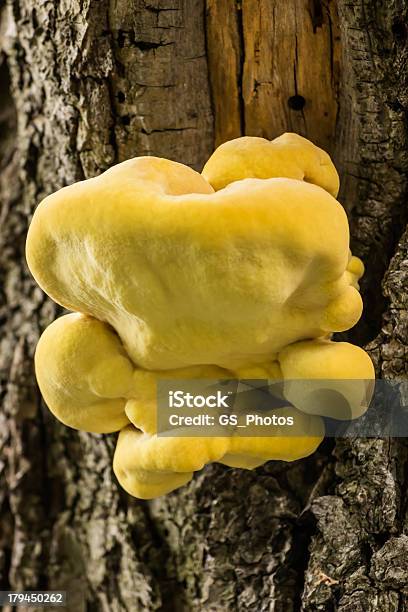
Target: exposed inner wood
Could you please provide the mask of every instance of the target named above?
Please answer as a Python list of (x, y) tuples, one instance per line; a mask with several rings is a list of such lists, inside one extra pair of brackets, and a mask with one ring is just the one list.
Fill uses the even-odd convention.
[(221, 3), (211, 0), (207, 4), (207, 42), (210, 79), (215, 109), (215, 137), (217, 145), (242, 133), (271, 139), (286, 131), (294, 131), (307, 137), (332, 153), (337, 120), (340, 70), (340, 37), (336, 4), (329, 0), (325, 2), (298, 0), (291, 2), (248, 0), (239, 3), (232, 0)]

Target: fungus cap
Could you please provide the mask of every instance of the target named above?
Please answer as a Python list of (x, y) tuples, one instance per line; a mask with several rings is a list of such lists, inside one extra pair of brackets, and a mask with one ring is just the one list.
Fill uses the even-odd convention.
[[(268, 160), (263, 162), (261, 177), (239, 179), (215, 193), (203, 176), (180, 164), (166, 160), (142, 157), (124, 162), (97, 177), (62, 189), (44, 200), (34, 214), (27, 240), (27, 262), (37, 282), (60, 305), (107, 322), (116, 330), (130, 358), (140, 367), (151, 370), (163, 370), (206, 364), (227, 368), (264, 362), (292, 342), (350, 328), (361, 316), (362, 302), (349, 269), (349, 234), (347, 218), (342, 206), (324, 188), (293, 178), (286, 178), (284, 161), (279, 161), (280, 177), (264, 178)], [(321, 150), (301, 138), (290, 135), (289, 143), (283, 142), (277, 149), (283, 160), (291, 158), (291, 150), (304, 153), (296, 161), (296, 167), (311, 166), (309, 151), (316, 151), (313, 160), (318, 169)], [(217, 150), (208, 162), (213, 176), (219, 155)], [(241, 147), (239, 140), (230, 142), (228, 150)], [(272, 176), (276, 171), (272, 154), (270, 163)], [(337, 175), (330, 161), (331, 174)], [(290, 166), (286, 174), (294, 175)]]
[[(347, 215), (336, 198), (339, 178), (328, 154), (297, 134), (285, 134), (271, 142), (258, 138), (243, 137), (220, 146), (207, 162), (202, 175), (179, 163), (154, 157), (141, 157), (118, 164), (98, 177), (66, 187), (44, 199), (35, 211), (27, 239), (27, 263), (38, 284), (59, 304), (75, 312), (62, 317), (46, 328), (37, 347), (35, 359), (37, 379), (46, 403), (59, 420), (72, 427), (98, 433), (120, 431), (114, 459), (114, 470), (120, 483), (130, 494), (146, 499), (167, 493), (189, 481), (194, 472), (209, 462), (218, 461), (232, 467), (253, 468), (270, 459), (291, 461), (312, 453), (325, 433), (320, 415), (329, 413), (321, 395), (320, 378), (341, 379), (353, 375), (367, 381), (375, 377), (371, 361), (361, 348), (329, 340), (332, 332), (350, 329), (361, 316), (362, 303), (357, 284), (364, 266), (350, 251)], [(160, 438), (157, 434), (156, 384), (159, 378), (252, 378), (283, 379), (283, 395), (293, 406), (282, 406), (279, 412), (295, 416), (296, 426), (291, 436), (243, 437), (221, 427), (216, 437), (184, 436)], [(355, 386), (339, 392), (342, 400), (339, 418), (359, 415), (368, 406), (367, 388)], [(305, 379), (308, 383), (302, 392), (292, 379)]]

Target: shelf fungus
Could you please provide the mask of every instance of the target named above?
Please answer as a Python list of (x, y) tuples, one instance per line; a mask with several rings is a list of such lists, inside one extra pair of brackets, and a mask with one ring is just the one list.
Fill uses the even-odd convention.
[[(350, 329), (362, 315), (362, 301), (357, 287), (364, 265), (349, 252), (349, 231), (346, 213), (336, 198), (340, 181), (328, 154), (297, 134), (285, 134), (273, 141), (252, 137), (237, 138), (218, 147), (200, 174), (180, 163), (155, 157), (140, 157), (120, 163), (99, 176), (68, 186), (45, 198), (35, 212), (28, 234), (26, 251), (29, 268), (40, 287), (56, 302), (72, 312), (59, 318), (45, 330), (36, 349), (35, 362), (38, 384), (49, 409), (64, 425), (98, 434), (120, 431), (113, 466), (118, 481), (131, 494), (145, 499), (160, 496), (190, 481), (194, 472), (212, 460), (248, 470), (274, 459), (290, 461), (312, 454), (324, 436), (323, 415), (344, 419), (359, 416), (367, 407), (367, 389), (358, 383), (339, 392), (335, 380), (373, 381), (374, 373), (370, 358), (362, 349), (344, 342), (332, 342), (331, 333)], [(281, 379), (285, 405), (276, 409), (295, 419), (290, 437), (282, 432), (269, 436), (245, 435), (220, 427), (214, 436), (187, 435), (161, 436), (157, 433), (156, 383), (160, 379)], [(330, 380), (331, 390), (343, 400), (332, 403), (322, 391), (322, 379)]]

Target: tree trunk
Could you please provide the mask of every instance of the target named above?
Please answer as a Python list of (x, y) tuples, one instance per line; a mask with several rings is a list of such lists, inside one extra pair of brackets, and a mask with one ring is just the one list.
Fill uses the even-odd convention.
[(349, 212), (353, 251), (364, 259), (367, 269), (362, 288), (365, 304), (364, 318), (348, 336), (371, 351), (379, 375), (392, 379), (406, 377), (408, 337), (407, 296), (408, 78), (408, 2), (401, 0), (292, 0), (284, 3), (277, 0), (60, 0), (0, 0), (0, 177), (1, 209), (0, 217), (1, 327), (0, 362), (2, 409), (0, 415), (0, 589), (66, 589), (69, 610), (137, 611), (142, 610), (297, 611), (386, 612), (408, 610), (408, 518), (407, 514), (408, 448), (405, 439), (347, 439), (325, 442), (312, 457), (292, 463), (270, 462), (252, 472), (211, 464), (182, 489), (148, 503), (128, 497), (117, 485), (111, 466), (116, 436), (80, 433), (59, 424), (42, 404), (33, 374), (33, 352), (41, 330), (60, 313), (37, 287), (26, 268), (24, 253), (25, 235), (33, 211), (40, 198), (64, 185), (100, 173), (113, 164), (133, 156), (150, 154), (171, 158), (200, 169), (216, 144), (243, 134), (274, 137), (285, 131), (297, 131), (330, 151), (342, 176), (341, 201)]

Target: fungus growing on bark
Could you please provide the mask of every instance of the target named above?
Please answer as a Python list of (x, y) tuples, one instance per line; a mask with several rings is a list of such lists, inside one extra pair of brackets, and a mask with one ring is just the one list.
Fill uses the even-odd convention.
[[(364, 267), (349, 251), (349, 230), (345, 211), (336, 199), (340, 180), (328, 154), (297, 134), (285, 134), (271, 142), (260, 138), (242, 137), (220, 146), (206, 163), (202, 175), (179, 163), (154, 157), (140, 157), (120, 163), (99, 176), (62, 189), (44, 199), (35, 212), (27, 237), (27, 261), (35, 280), (54, 301), (75, 313), (63, 316), (46, 329), (38, 344), (35, 360), (37, 378), (44, 399), (55, 416), (68, 426), (98, 433), (120, 431), (113, 467), (121, 485), (130, 493), (144, 499), (163, 494), (189, 481), (193, 473), (212, 460), (236, 467), (253, 468), (270, 459), (294, 460), (312, 453), (325, 434), (320, 416), (331, 412), (320, 405), (318, 379), (374, 378), (372, 363), (363, 350), (350, 344), (331, 342), (330, 333), (350, 329), (361, 317), (362, 303), (357, 284)], [(221, 429), (215, 437), (158, 437), (156, 430), (156, 381), (161, 378), (199, 379), (257, 378), (284, 379), (283, 393), (292, 406), (279, 408), (295, 416), (296, 428), (291, 436), (245, 437)], [(337, 418), (357, 417), (366, 406), (365, 389), (343, 393), (345, 412), (339, 411)], [(305, 379), (311, 385), (300, 393), (290, 379)]]

